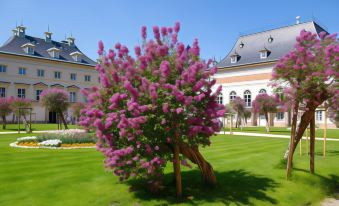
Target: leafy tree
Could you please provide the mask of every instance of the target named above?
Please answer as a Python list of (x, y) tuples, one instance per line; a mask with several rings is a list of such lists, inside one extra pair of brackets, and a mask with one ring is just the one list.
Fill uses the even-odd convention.
[[(292, 117), (291, 134), (287, 164), (287, 178), (291, 177), (293, 155), (297, 145), (302, 137), (303, 134), (308, 125), (310, 125), (310, 137), (311, 142), (310, 147), (310, 172), (314, 174), (314, 155), (315, 133), (315, 121), (314, 114), (317, 107), (330, 99), (339, 95), (338, 86), (339, 68), (338, 64), (339, 54), (339, 46), (336, 34), (328, 35), (324, 32), (320, 33), (319, 37), (315, 34), (303, 30), (297, 38), (297, 42), (293, 50), (280, 59), (278, 63), (275, 67), (272, 74), (272, 78), (276, 87), (283, 87), (285, 96), (289, 101), (293, 113)], [(298, 112), (302, 113), (300, 121), (297, 128), (297, 120)]]
[(7, 116), (12, 113), (12, 109), (11, 104), (13, 100), (13, 97), (10, 97), (6, 98), (0, 98), (0, 115), (2, 119), (3, 126), (1, 127), (5, 130), (6, 129), (6, 125), (7, 121), (6, 120), (6, 116)]
[(95, 87), (86, 92), (89, 108), (84, 109), (81, 124), (94, 127), (99, 140), (97, 146), (106, 157), (105, 163), (107, 167), (112, 169), (115, 175), (119, 176), (121, 181), (136, 176), (148, 178), (153, 190), (159, 189), (165, 166), (168, 161), (173, 162), (174, 173), (176, 182), (177, 197), (180, 198), (182, 194), (180, 163), (188, 167), (187, 158), (200, 167), (205, 183), (216, 184), (216, 179), (212, 167), (199, 152), (199, 146), (210, 146), (210, 136), (221, 129), (218, 118), (224, 116), (224, 106), (216, 102), (216, 97), (220, 92), (221, 86), (213, 94), (212, 87), (216, 81), (209, 78), (216, 72), (216, 67), (209, 69), (210, 62), (202, 61), (199, 56), (200, 50), (197, 39), (192, 46), (186, 46), (177, 40), (180, 24), (176, 23), (174, 28), (159, 27), (153, 26), (154, 40), (147, 40), (146, 27), (142, 27), (142, 33), (143, 45), (134, 47), (136, 58), (130, 56), (127, 47), (117, 43), (114, 50), (104, 51), (103, 43), (99, 42), (99, 53), (101, 60), (96, 68), (99, 72), (101, 81), (101, 88)]
[(261, 114), (265, 116), (266, 124), (266, 132), (269, 132), (270, 123), (269, 122), (269, 113), (275, 113), (277, 110), (278, 102), (277, 104), (278, 100), (275, 96), (269, 96), (268, 94), (264, 93), (256, 96), (255, 100), (252, 103), (252, 109), (254, 113)]
[(75, 103), (71, 105), (71, 109), (74, 117), (78, 120), (79, 119), (81, 114), (80, 113), (81, 110), (85, 108), (85, 104), (80, 102), (76, 103)]
[(61, 89), (55, 88), (50, 88), (52, 89), (47, 89), (42, 92), (40, 96), (40, 101), (49, 111), (56, 112), (59, 117), (60, 117), (64, 125), (65, 129), (68, 129), (67, 123), (64, 116), (63, 112), (65, 112), (69, 105), (69, 101), (68, 103), (69, 96), (67, 92)]
[(22, 98), (13, 98), (11, 101), (11, 106), (14, 113), (18, 118), (20, 122), (21, 115), (23, 117), (23, 121), (25, 126), (25, 130), (28, 132), (31, 132), (29, 125), (28, 127), (27, 115), (30, 115), (31, 110), (29, 109), (32, 107), (32, 103), (30, 99)]
[(246, 112), (245, 106), (245, 102), (241, 97), (237, 96), (231, 103), (232, 107), (236, 114), (236, 128), (241, 127), (242, 130), (242, 119), (244, 118), (245, 110)]
[(247, 109), (245, 109), (244, 114), (244, 118), (246, 126), (247, 125), (247, 121), (250, 117), (251, 119), (252, 112), (251, 114), (251, 110)]

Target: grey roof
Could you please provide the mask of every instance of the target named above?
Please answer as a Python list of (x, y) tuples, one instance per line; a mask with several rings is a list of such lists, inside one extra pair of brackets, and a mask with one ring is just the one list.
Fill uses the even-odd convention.
[[(296, 42), (296, 38), (300, 33), (304, 29), (311, 32), (318, 34), (323, 31), (328, 32), (326, 31), (313, 21), (302, 23), (265, 31), (242, 36), (239, 37), (232, 49), (225, 58), (220, 61), (217, 65), (218, 68), (225, 68), (242, 65), (257, 63), (274, 61), (280, 58), (293, 48)], [(259, 51), (264, 50), (268, 50), (268, 57), (261, 60)], [(231, 56), (238, 53), (238, 61), (235, 63), (231, 63)], [(267, 40), (272, 36), (273, 40), (271, 43)], [(243, 47), (239, 48), (241, 43), (243, 43)]]
[[(70, 46), (66, 41), (59, 42), (55, 41), (47, 42), (43, 39), (26, 35), (24, 37), (20, 37), (16, 35), (11, 36), (0, 48), (0, 53), (4, 53), (18, 55), (47, 59), (51, 60), (68, 62), (77, 64), (81, 64), (93, 66), (97, 63), (92, 60), (84, 54), (78, 49), (76, 45)], [(35, 45), (34, 50), (34, 54), (26, 54), (21, 46), (28, 43), (31, 43)], [(59, 58), (54, 58), (50, 56), (47, 50), (54, 47), (60, 49)], [(77, 62), (76, 63), (70, 54), (74, 52), (80, 52), (82, 53), (81, 57), (81, 61)]]

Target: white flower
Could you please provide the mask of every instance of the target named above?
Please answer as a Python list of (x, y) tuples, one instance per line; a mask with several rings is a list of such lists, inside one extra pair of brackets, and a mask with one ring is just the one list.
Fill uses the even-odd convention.
[(38, 138), (35, 136), (27, 136), (29, 137), (25, 137), (17, 138), (17, 141), (32, 140), (36, 140)]
[(50, 139), (52, 140), (47, 140), (39, 143), (38, 145), (41, 146), (47, 146), (56, 147), (61, 146), (59, 145), (63, 142), (61, 140), (57, 139)]

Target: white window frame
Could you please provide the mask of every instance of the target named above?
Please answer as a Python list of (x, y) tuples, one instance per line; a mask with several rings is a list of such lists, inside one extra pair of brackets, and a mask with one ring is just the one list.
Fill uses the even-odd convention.
[(284, 112), (277, 112), (276, 114), (276, 118), (279, 122), (280, 121), (284, 120)]
[(70, 102), (73, 102), (71, 103), (76, 102), (77, 97), (76, 92), (70, 92), (69, 94), (70, 98)]
[(323, 111), (316, 111), (316, 121), (322, 121), (323, 119), (323, 113), (322, 115)]
[(70, 80), (75, 81), (77, 78), (77, 74), (75, 73), (70, 73)]
[(248, 90), (247, 89), (244, 93), (244, 99), (246, 108), (247, 107), (251, 107), (252, 105), (252, 99), (251, 92)]
[(26, 68), (22, 67), (19, 67), (18, 74), (21, 76), (25, 76), (27, 72)]
[(217, 101), (218, 104), (223, 104), (223, 95), (221, 92), (217, 97), (216, 101)]
[(40, 77), (44, 77), (45, 75), (45, 70), (41, 69), (37, 69), (37, 76)]
[(54, 74), (54, 78), (57, 79), (61, 79), (61, 72), (59, 71), (55, 71)]
[(234, 100), (235, 99), (237, 95), (235, 91), (231, 91), (229, 96), (230, 102)]
[(85, 75), (84, 78), (85, 83), (86, 82), (90, 82), (91, 80), (91, 75)]
[(6, 73), (7, 71), (7, 66), (5, 65), (0, 65), (0, 73)]
[(6, 96), (6, 87), (0, 87), (0, 97), (5, 98)]
[(24, 88), (18, 88), (17, 91), (17, 97), (20, 98), (24, 98), (22, 99), (26, 98), (26, 89)]
[(237, 56), (231, 56), (231, 63), (236, 63), (237, 61)]
[(259, 94), (267, 94), (267, 93), (266, 89), (260, 89)]
[(35, 89), (35, 93), (36, 97), (35, 95), (35, 100), (38, 101), (40, 100), (40, 96), (42, 92), (42, 90), (41, 89), (37, 89), (36, 91)]
[(260, 58), (262, 59), (266, 59), (267, 57), (267, 51), (260, 51)]

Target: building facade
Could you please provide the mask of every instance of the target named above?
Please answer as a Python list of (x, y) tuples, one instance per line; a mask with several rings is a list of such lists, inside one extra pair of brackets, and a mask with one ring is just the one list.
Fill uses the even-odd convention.
[[(258, 94), (262, 93), (273, 94), (273, 89), (269, 85), (273, 68), (279, 59), (293, 48), (296, 42), (296, 38), (303, 29), (317, 34), (325, 30), (314, 21), (301, 23), (297, 20), (297, 24), (251, 34), (240, 36), (229, 53), (217, 64), (218, 72), (213, 76), (216, 80), (216, 86), (222, 85), (222, 92), (218, 99), (219, 102), (225, 104), (229, 103), (237, 96), (243, 98), (248, 109), (252, 108), (252, 102)], [(270, 119), (271, 125), (280, 126), (289, 126), (291, 117), (289, 112), (278, 111), (276, 114), (271, 114)], [(257, 116), (252, 113), (251, 119), (248, 123), (254, 126), (257, 125), (265, 126), (266, 122), (264, 116)], [(321, 128), (324, 123), (324, 110), (320, 108), (316, 113), (316, 124)], [(329, 127), (334, 127), (334, 124), (329, 121)]]
[[(60, 88), (69, 92), (70, 97), (69, 102), (73, 103), (86, 101), (80, 91), (98, 84), (98, 74), (94, 67), (96, 63), (81, 52), (75, 44), (75, 38), (70, 37), (63, 41), (56, 41), (52, 39), (52, 33), (48, 31), (44, 33), (45, 38), (39, 38), (26, 35), (26, 28), (23, 26), (18, 26), (13, 30), (13, 34), (0, 48), (0, 97), (8, 97), (10, 96), (22, 98), (27, 98), (32, 100), (33, 114), (33, 120), (37, 122), (56, 122), (56, 113), (48, 111), (39, 103), (40, 95), (43, 90), (49, 88)], [(71, 117), (72, 113), (68, 110), (66, 116)]]

